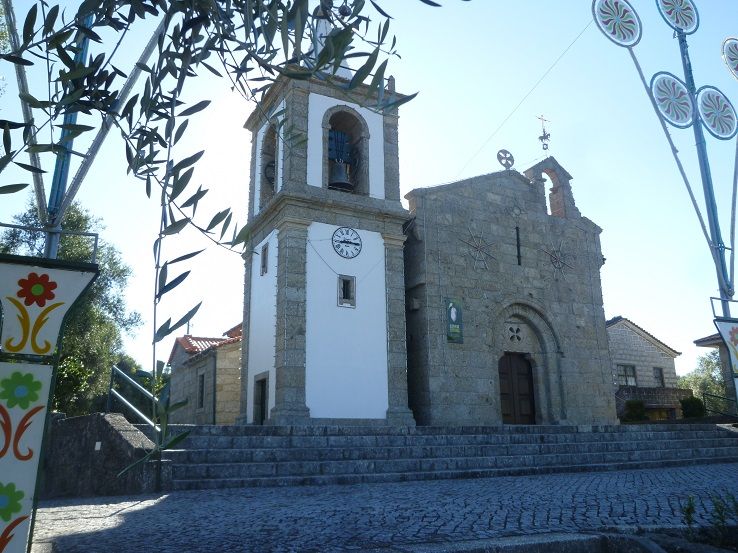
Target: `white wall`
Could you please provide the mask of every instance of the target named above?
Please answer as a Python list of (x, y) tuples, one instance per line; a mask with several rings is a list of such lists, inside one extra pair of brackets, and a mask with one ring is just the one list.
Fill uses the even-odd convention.
[[(247, 382), (247, 422), (253, 422), (254, 376), (269, 370), (268, 390), (268, 410), (275, 406), (275, 392), (276, 306), (277, 284), (278, 231), (274, 230), (269, 236), (255, 247), (251, 261), (251, 284), (248, 347)], [(268, 272), (264, 275), (260, 275), (261, 265), (261, 254), (262, 248), (268, 241)]]
[(383, 116), (353, 103), (343, 102), (333, 98), (317, 94), (310, 93), (308, 101), (307, 183), (312, 186), (322, 187), (323, 159), (323, 118), (326, 111), (331, 108), (338, 105), (349, 106), (358, 112), (366, 121), (370, 136), (368, 148), (369, 154), (368, 176), (369, 180), (369, 196), (384, 199), (384, 137)]
[[(256, 137), (256, 141), (253, 147), (255, 158), (254, 193), (253, 197), (254, 205), (254, 216), (260, 212), (260, 191), (262, 182), (263, 174), (261, 155), (264, 138), (270, 123), (265, 123), (257, 132)], [(283, 177), (284, 142), (281, 138), (281, 128), (277, 137), (277, 176), (275, 184), (275, 193), (280, 191), (282, 187)], [(276, 112), (283, 110), (285, 106), (284, 100), (277, 107)], [(280, 115), (277, 119), (282, 122), (284, 115)]]
[[(312, 418), (385, 418), (388, 405), (386, 310), (384, 243), (381, 234), (357, 229), (363, 244), (362, 252), (354, 259), (345, 259), (336, 254), (332, 247), (331, 236), (337, 227), (320, 223), (313, 223), (309, 226), (306, 264), (307, 276), (306, 325), (306, 402)], [(338, 274), (356, 276), (356, 308), (337, 306)]]

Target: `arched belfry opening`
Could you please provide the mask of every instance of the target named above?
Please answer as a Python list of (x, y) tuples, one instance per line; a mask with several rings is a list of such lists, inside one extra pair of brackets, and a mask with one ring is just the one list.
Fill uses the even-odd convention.
[(326, 113), (326, 120), (324, 126), (326, 137), (324, 161), (324, 183), (327, 188), (360, 195), (368, 195), (369, 190), (368, 181), (368, 133), (366, 124), (362, 117), (352, 109), (346, 106), (338, 106)]
[(572, 179), (571, 175), (552, 157), (548, 157), (529, 169), (525, 171), (525, 175), (535, 183), (539, 183), (545, 186), (544, 174), (550, 178), (551, 186), (547, 199), (547, 206), (548, 214), (555, 217), (574, 219), (581, 217), (581, 214), (575, 204), (570, 183)]
[(259, 209), (262, 209), (271, 199), (275, 193), (277, 185), (278, 160), (277, 159), (277, 132), (274, 125), (270, 124), (266, 130), (261, 147), (260, 168), (261, 166), (259, 200)]

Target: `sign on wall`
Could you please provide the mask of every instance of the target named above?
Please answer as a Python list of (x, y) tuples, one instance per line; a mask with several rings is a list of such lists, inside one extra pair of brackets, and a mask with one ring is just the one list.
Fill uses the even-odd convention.
[(458, 300), (446, 298), (445, 302), (446, 308), (447, 336), (447, 342), (452, 343), (463, 343), (463, 312), (462, 303)]
[(0, 553), (23, 553), (29, 549), (36, 499), (35, 495), (44, 430), (50, 410), (61, 329), (68, 311), (97, 275), (97, 264), (66, 263), (50, 260), (17, 256), (0, 255), (0, 304), (2, 316), (0, 320)]

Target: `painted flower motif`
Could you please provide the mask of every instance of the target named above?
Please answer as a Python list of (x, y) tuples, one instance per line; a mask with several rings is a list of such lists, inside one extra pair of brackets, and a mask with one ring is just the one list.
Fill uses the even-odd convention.
[(13, 372), (10, 377), (0, 381), (0, 400), (5, 400), (8, 408), (12, 408), (17, 405), (24, 409), (28, 409), (29, 405), (39, 399), (39, 392), (42, 386), (41, 382), (35, 379), (31, 373), (23, 374), (19, 372)]
[(38, 275), (34, 272), (31, 272), (26, 279), (19, 279), (18, 284), (21, 288), (17, 293), (18, 298), (25, 298), (24, 302), (27, 307), (35, 303), (40, 307), (44, 307), (47, 300), (51, 300), (55, 298), (53, 290), (57, 288), (57, 283), (50, 280), (47, 274)]
[(666, 21), (674, 28), (680, 29), (688, 34), (695, 31), (698, 23), (697, 13), (693, 3), (689, 0), (659, 0), (657, 3), (658, 7)]
[(4, 485), (0, 482), (0, 518), (6, 522), (9, 522), (14, 513), (20, 512), (22, 508), (20, 501), (25, 496), (24, 492), (16, 490), (15, 484), (11, 483)]
[(733, 345), (738, 345), (738, 326), (735, 326), (731, 328), (730, 333), (730, 340)]
[(734, 77), (738, 78), (738, 39), (734, 38), (727, 38), (723, 45), (723, 57), (726, 64)]
[(728, 139), (734, 136), (738, 122), (735, 112), (730, 102), (719, 90), (712, 87), (704, 87), (698, 93), (697, 99), (699, 111), (705, 126), (712, 135), (719, 139)]
[(640, 23), (635, 11), (626, 0), (601, 0), (593, 6), (595, 19), (602, 32), (618, 45), (628, 47), (632, 47), (639, 41), (641, 32)]
[(679, 79), (668, 73), (661, 73), (654, 77), (652, 84), (652, 92), (654, 99), (661, 114), (672, 124), (679, 127), (685, 127), (691, 124), (693, 116), (693, 108), (689, 93), (686, 87)]

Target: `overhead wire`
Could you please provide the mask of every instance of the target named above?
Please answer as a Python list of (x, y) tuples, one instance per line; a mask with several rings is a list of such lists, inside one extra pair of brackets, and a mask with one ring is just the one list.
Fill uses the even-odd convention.
[(497, 134), (525, 101), (537, 88), (565, 55), (592, 24), (593, 20), (591, 18), (584, 27), (554, 61), (546, 70), (542, 75), (511, 111), (462, 167), (457, 174), (455, 179), (459, 177), (468, 166), (484, 149), (487, 145)]

